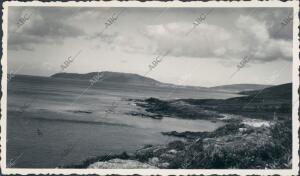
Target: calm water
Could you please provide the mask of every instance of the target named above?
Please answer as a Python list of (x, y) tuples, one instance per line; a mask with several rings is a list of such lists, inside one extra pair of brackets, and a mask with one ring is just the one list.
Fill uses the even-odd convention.
[[(91, 87), (87, 81), (76, 81), (27, 76), (17, 76), (8, 83), (7, 144), (7, 162), (16, 161), (13, 167), (24, 168), (53, 168), (63, 165), (77, 164), (86, 159), (94, 156), (114, 154), (120, 153), (124, 151), (132, 152), (146, 144), (164, 144), (177, 138), (160, 135), (164, 131), (210, 131), (222, 125), (221, 121), (216, 123), (204, 120), (185, 120), (165, 117), (163, 120), (157, 120), (126, 115), (126, 113), (132, 110), (138, 110), (134, 103), (126, 100), (129, 98), (142, 98), (155, 97), (164, 99), (173, 98), (226, 98), (235, 96), (236, 95), (213, 92), (201, 92), (193, 90), (176, 89), (171, 90), (172, 94), (170, 95), (170, 89), (145, 86), (130, 86), (121, 84), (109, 84), (99, 83)], [(115, 101), (115, 104), (112, 112), (105, 116), (105, 110), (108, 110)], [(87, 111), (91, 113), (76, 113), (76, 111)]]

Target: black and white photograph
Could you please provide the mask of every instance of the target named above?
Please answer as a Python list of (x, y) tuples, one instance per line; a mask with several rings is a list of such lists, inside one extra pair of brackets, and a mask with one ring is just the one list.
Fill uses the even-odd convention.
[(1, 118), (1, 172), (10, 174), (51, 173), (68, 174), (72, 173), (143, 174), (225, 174), (267, 174), (293, 175), (298, 173), (299, 155), (298, 122), (299, 94), (298, 18), (299, 8), (296, 1), (284, 2), (206, 2), (152, 2), (60, 2), (45, 3), (40, 2), (5, 2), (2, 20), (3, 37)]

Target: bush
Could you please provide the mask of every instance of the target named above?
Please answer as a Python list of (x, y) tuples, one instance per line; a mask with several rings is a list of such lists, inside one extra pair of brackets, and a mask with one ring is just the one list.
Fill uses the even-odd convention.
[(256, 128), (252, 128), (247, 131), (247, 133), (240, 133), (235, 130), (242, 126), (237, 124), (233, 124), (222, 127), (214, 132), (215, 134), (210, 136), (212, 138), (205, 138), (194, 143), (185, 150), (184, 161), (188, 161), (186, 165), (183, 161), (182, 169), (186, 166), (191, 169), (199, 168), (212, 169), (239, 168), (237, 169), (260, 169), (269, 168), (276, 169), (289, 168), (291, 167), (290, 162), (292, 154), (292, 142), (291, 121), (281, 121), (268, 128), (264, 127)]

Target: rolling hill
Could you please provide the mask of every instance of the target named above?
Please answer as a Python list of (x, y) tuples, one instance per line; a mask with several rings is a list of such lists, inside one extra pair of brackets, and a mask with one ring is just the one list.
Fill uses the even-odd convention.
[(92, 77), (96, 77), (98, 76), (102, 83), (103, 82), (109, 82), (120, 83), (133, 84), (152, 85), (157, 85), (162, 84), (162, 83), (151, 78), (146, 77), (138, 75), (138, 74), (127, 73), (113, 72), (105, 71), (103, 72), (93, 72), (85, 74), (71, 73), (58, 73), (51, 76), (53, 78), (71, 79), (82, 80), (90, 80), (94, 78)]
[(269, 87), (269, 85), (249, 84), (239, 84), (227, 85), (212, 87), (190, 86), (170, 84), (171, 83), (163, 83), (154, 79), (136, 74), (130, 73), (113, 72), (107, 71), (103, 71), (105, 72), (93, 72), (84, 74), (72, 73), (57, 73), (51, 76), (51, 78), (66, 79), (86, 80), (90, 80), (94, 77), (100, 77), (101, 81), (102, 82), (107, 83), (120, 83), (124, 84), (145, 85), (152, 85), (162, 87), (166, 87), (184, 89), (191, 89), (205, 91), (214, 91), (221, 92), (236, 93), (250, 91), (255, 90), (259, 90), (264, 88)]

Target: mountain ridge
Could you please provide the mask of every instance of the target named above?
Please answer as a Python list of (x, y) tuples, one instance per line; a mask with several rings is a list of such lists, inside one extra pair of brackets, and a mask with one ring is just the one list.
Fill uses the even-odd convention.
[(90, 80), (94, 78), (94, 77), (98, 77), (99, 81), (101, 78), (101, 82), (114, 82), (132, 84), (153, 85), (162, 87), (179, 88), (184, 88), (200, 90), (207, 90), (227, 92), (234, 93), (244, 92), (249, 91), (260, 90), (271, 86), (272, 85), (250, 84), (235, 84), (216, 86), (211, 87), (197, 86), (179, 85), (168, 83), (164, 83), (148, 77), (133, 73), (114, 72), (110, 71), (103, 71), (101, 72), (91, 72), (82, 74), (78, 73), (69, 73), (63, 72), (54, 74), (49, 77), (54, 78), (70, 79), (81, 80)]
[(66, 72), (58, 73), (54, 74), (49, 77), (54, 78), (58, 78), (82, 80), (90, 80), (97, 76), (99, 80), (106, 82), (118, 82), (129, 83), (138, 84), (136, 83), (144, 84), (148, 84), (157, 85), (162, 83), (158, 81), (151, 78), (145, 77), (137, 74), (131, 73), (112, 72), (108, 71), (103, 71), (101, 72), (92, 72), (84, 74), (74, 73), (64, 73)]

